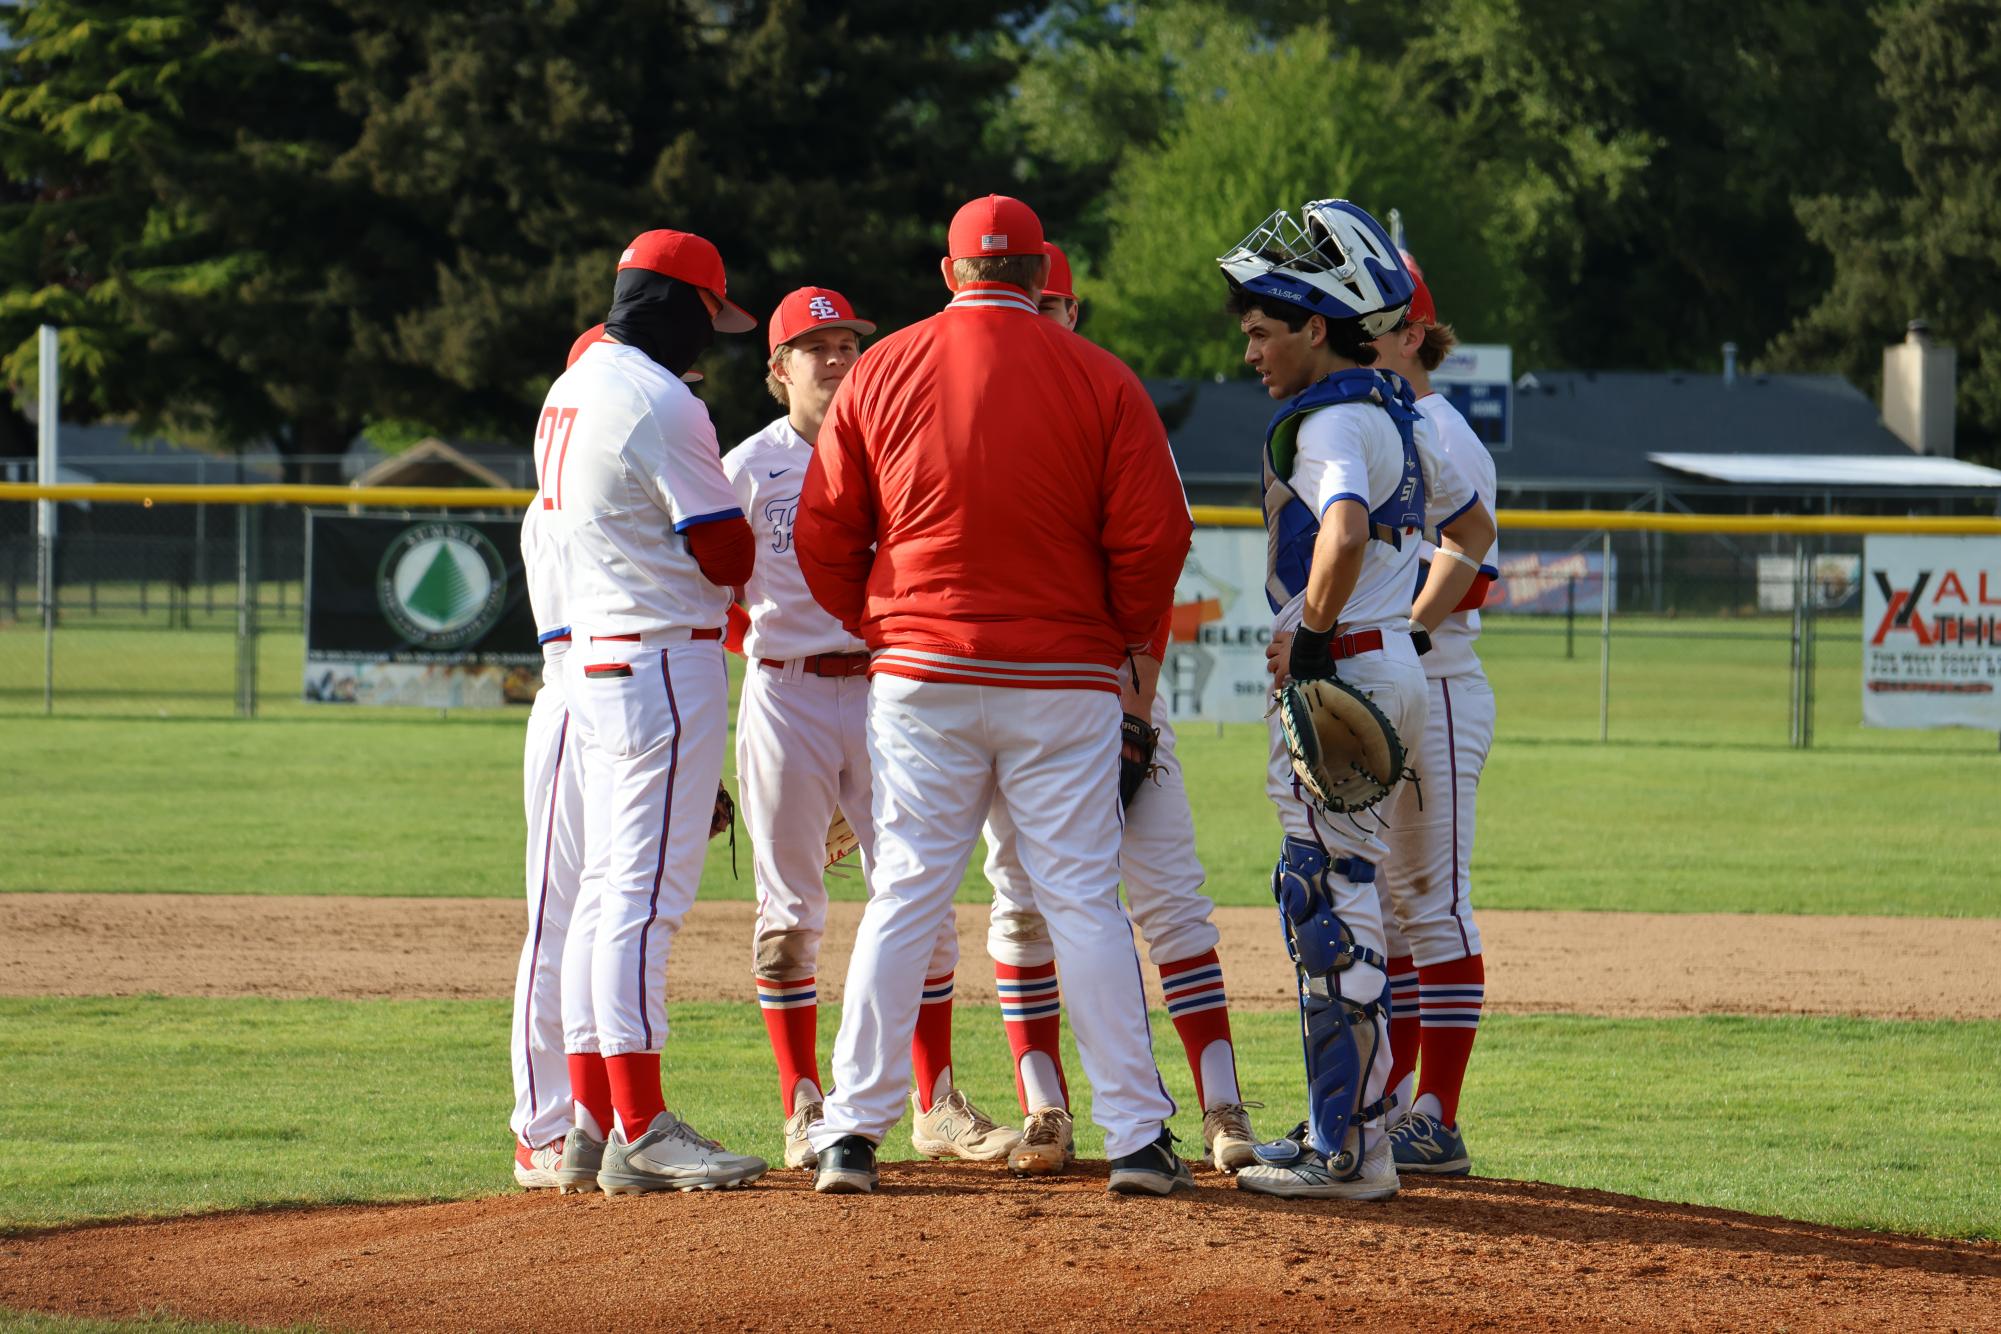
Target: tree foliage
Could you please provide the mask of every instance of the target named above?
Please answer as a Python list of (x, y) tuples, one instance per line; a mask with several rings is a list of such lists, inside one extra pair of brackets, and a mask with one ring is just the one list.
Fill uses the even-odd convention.
[(1883, 346), (1900, 340), (1907, 320), (1924, 316), (1936, 337), (1958, 349), (1960, 454), (1989, 457), (2001, 454), (2001, 330), (2001, 6), (1990, 0), (1921, 0), (1917, 4), (1886, 6), (1876, 13), (1883, 32), (1876, 57), (1884, 100), (1894, 109), (1890, 135), (1901, 152), (1905, 178), (1898, 189), (1822, 195), (1802, 202), (1799, 213), (1812, 239), (1830, 255), (1835, 276), (1828, 293), (1776, 347), (1774, 360), (1783, 364), (1833, 367), (1865, 386), (1879, 382)]

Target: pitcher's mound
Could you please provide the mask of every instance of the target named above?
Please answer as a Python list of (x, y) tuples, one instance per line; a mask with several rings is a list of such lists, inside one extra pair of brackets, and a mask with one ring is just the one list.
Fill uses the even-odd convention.
[(802, 1173), (775, 1173), (753, 1189), (731, 1193), (609, 1198), (533, 1193), (446, 1204), (332, 1207), (78, 1228), (0, 1240), (0, 1306), (96, 1316), (160, 1313), (261, 1324), (300, 1322), (368, 1329), (622, 1328), (723, 1329), (1311, 1329), (1343, 1324), (1379, 1328), (1971, 1329), (1989, 1324), (2001, 1299), (2001, 1246), (1850, 1231), (1588, 1191), (1489, 1179), (1409, 1185), (1397, 1200), (1376, 1205), (1279, 1202), (1238, 1192), (1226, 1178), (1204, 1173), (1201, 1189), (1161, 1200), (1107, 1196), (1102, 1163), (1055, 1182), (1016, 1182), (992, 1167), (888, 1164), (875, 1197), (817, 1197)]

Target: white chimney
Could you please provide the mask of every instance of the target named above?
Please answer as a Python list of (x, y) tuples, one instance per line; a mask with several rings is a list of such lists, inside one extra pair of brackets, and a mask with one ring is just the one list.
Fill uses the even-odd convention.
[(1884, 349), (1882, 407), (1884, 425), (1917, 454), (1954, 457), (1956, 356), (1954, 348), (1933, 343), (1925, 320), (1915, 319), (1909, 322), (1905, 342)]

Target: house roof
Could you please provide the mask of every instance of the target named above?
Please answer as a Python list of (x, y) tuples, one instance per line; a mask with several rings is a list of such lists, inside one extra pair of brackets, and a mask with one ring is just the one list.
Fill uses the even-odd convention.
[[(484, 446), (470, 442), (453, 442), (429, 436), (405, 450), (380, 460), (352, 477), (349, 484), (356, 487), (402, 485), (431, 486), (473, 485), (506, 490), (517, 485), (510, 468), (502, 472), (488, 463), (503, 463), (500, 446)], [(505, 450), (505, 463), (526, 457), (519, 448)]]

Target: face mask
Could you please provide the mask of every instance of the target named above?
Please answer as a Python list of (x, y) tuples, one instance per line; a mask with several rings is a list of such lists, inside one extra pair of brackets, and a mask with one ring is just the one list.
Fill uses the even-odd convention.
[(605, 321), (606, 333), (620, 342), (631, 345), (677, 376), (691, 369), (713, 338), (713, 322), (699, 290), (690, 284), (645, 269), (625, 269), (617, 275), (613, 303)]

